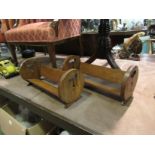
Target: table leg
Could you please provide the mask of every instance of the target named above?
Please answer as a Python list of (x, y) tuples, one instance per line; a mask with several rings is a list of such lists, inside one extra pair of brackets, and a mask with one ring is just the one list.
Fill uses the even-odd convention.
[[(102, 55), (99, 53), (102, 53), (103, 59), (106, 59), (111, 67), (114, 68), (118, 69), (119, 67), (115, 61), (115, 60), (112, 55), (111, 50), (111, 44), (110, 33), (110, 29), (109, 20), (107, 19), (101, 19), (100, 22), (99, 28), (98, 32), (99, 30), (98, 46), (94, 47), (95, 50), (91, 57), (85, 62), (87, 63), (91, 63), (96, 59), (99, 54)], [(93, 46), (95, 42), (94, 40), (93, 40), (92, 41)], [(91, 38), (94, 39), (94, 37)]]

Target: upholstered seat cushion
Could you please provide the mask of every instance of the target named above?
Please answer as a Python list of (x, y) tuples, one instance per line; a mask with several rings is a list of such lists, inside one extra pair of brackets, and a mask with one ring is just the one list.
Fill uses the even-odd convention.
[(52, 28), (51, 23), (52, 22), (37, 22), (39, 23), (34, 23), (28, 24), (15, 28), (8, 30), (5, 34), (5, 35), (7, 42), (50, 42), (54, 40), (55, 40), (56, 36), (55, 34), (55, 30)]
[(67, 19), (61, 19), (59, 22), (58, 30), (59, 34), (58, 32), (58, 38), (60, 39), (64, 38), (68, 38), (76, 36), (79, 36), (81, 32), (81, 20), (79, 19), (71, 19), (65, 20)]

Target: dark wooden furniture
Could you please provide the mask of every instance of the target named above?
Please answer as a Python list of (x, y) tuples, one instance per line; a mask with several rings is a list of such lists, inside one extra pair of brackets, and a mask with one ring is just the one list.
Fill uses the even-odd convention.
[[(124, 42), (124, 38), (126, 38), (130, 37), (136, 33), (140, 32), (144, 32), (147, 33), (147, 30), (129, 30), (131, 31), (128, 30), (126, 31), (110, 31), (110, 35), (112, 46), (114, 46), (118, 44), (122, 44)], [(88, 32), (86, 33), (81, 33), (84, 35), (93, 35), (97, 36), (98, 34), (98, 32)]]
[[(97, 32), (88, 32), (90, 33), (86, 32), (88, 33), (82, 33), (82, 39), (81, 39), (83, 43), (82, 42), (83, 48), (83, 55), (89, 56), (93, 54), (94, 52), (95, 51), (96, 51), (98, 47), (97, 43), (98, 45), (97, 41), (99, 37), (99, 33)], [(140, 32), (145, 32), (146, 34), (147, 30), (140, 30), (138, 31), (110, 31), (110, 36), (109, 36), (111, 40), (111, 47), (113, 47), (118, 44), (123, 44), (125, 38), (129, 38), (130, 37), (134, 34)], [(103, 58), (104, 56), (103, 52), (99, 53), (98, 51), (97, 58)], [(64, 47), (65, 49), (65, 46)]]
[(110, 29), (109, 20), (107, 19), (102, 19), (100, 20), (100, 24), (98, 30), (97, 46), (92, 55), (86, 62), (87, 63), (91, 63), (96, 59), (98, 55), (102, 55), (102, 58), (107, 60), (111, 67), (114, 68), (119, 68), (119, 67), (116, 63), (112, 55), (111, 50), (112, 49), (111, 44), (110, 33)]
[(131, 31), (128, 30), (126, 31), (112, 31), (111, 30), (110, 35), (112, 42), (112, 44), (113, 46), (118, 44), (122, 44), (124, 42), (124, 38), (128, 38), (135, 34), (139, 32), (143, 32), (147, 33), (147, 30), (129, 30)]

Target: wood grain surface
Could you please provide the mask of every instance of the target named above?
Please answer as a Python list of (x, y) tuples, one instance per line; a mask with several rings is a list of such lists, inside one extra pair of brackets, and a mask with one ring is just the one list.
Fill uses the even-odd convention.
[[(48, 67), (52, 65), (47, 64), (49, 65), (45, 64), (50, 61), (48, 60), (46, 63), (47, 57), (36, 57), (28, 59), (22, 63), (20, 70), (20, 74), (23, 79), (43, 90), (44, 90), (49, 93), (56, 96), (63, 101), (66, 105), (66, 107), (67, 107), (74, 102), (79, 99), (84, 86), (84, 78), (82, 73), (77, 69), (71, 69), (65, 70), (65, 71), (60, 68), (58, 68)], [(54, 85), (53, 86), (53, 81), (56, 84)], [(44, 80), (44, 81), (42, 80), (43, 78)], [(51, 82), (48, 81), (50, 80)]]

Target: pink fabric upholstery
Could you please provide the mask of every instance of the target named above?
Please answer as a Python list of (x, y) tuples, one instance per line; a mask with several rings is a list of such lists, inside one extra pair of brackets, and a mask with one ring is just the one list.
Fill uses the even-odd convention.
[(18, 19), (19, 21), (18, 27), (28, 24), (32, 23), (41, 22), (48, 22), (49, 20), (49, 22), (53, 20), (51, 19)]
[[(56, 36), (56, 30), (51, 26), (51, 22), (47, 22), (52, 19), (21, 19), (19, 25), (19, 27), (15, 28), (12, 29), (6, 32), (5, 35), (7, 42), (51, 42), (56, 40), (60, 40), (71, 37), (80, 35), (81, 29), (81, 20), (79, 19), (60, 19), (58, 23), (58, 36)], [(43, 21), (45, 22), (40, 22)], [(31, 24), (26, 24), (29, 23)]]
[(81, 31), (81, 20), (79, 19), (61, 19), (59, 22), (58, 31), (58, 35), (59, 39), (61, 39), (71, 37), (80, 35)]
[(36, 22), (47, 22), (54, 21), (52, 19), (36, 19)]
[(29, 23), (29, 20), (27, 19), (19, 19), (19, 22), (18, 27), (25, 25)]
[(5, 19), (1, 19), (0, 22), (1, 22), (0, 33), (0, 43), (2, 43), (6, 42), (5, 38), (4, 33), (5, 32), (8, 30), (7, 23), (6, 24), (7, 20)]
[(55, 39), (55, 31), (51, 26), (51, 22), (39, 22), (37, 23), (33, 23), (24, 25), (10, 30), (5, 33), (6, 40), (9, 42), (50, 42), (50, 41)]

